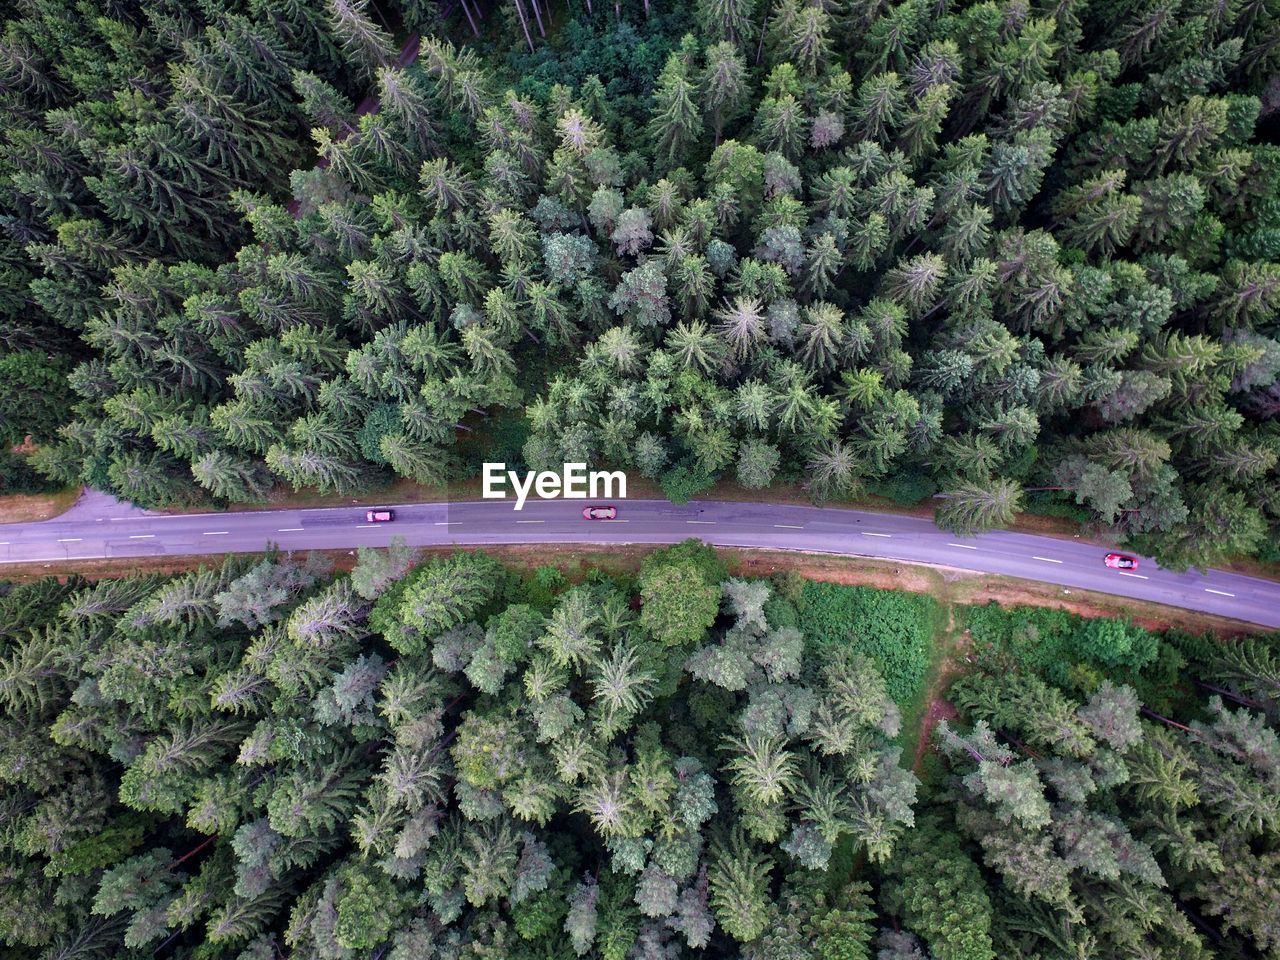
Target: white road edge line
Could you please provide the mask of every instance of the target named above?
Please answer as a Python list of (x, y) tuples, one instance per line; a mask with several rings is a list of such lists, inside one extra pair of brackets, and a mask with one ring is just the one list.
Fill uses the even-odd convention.
[(278, 528), (276, 532), (302, 532), (305, 528)]
[(1147, 580), (1150, 578), (1148, 576), (1124, 571), (1116, 571), (1121, 575), (1129, 577)]
[(804, 529), (803, 525), (779, 524), (773, 524), (773, 527), (777, 528), (788, 529)]
[(1227, 597), (1234, 598), (1235, 594), (1210, 588), (1204, 588), (1204, 592), (1215, 594)]
[(208, 536), (215, 535), (227, 535), (230, 531), (207, 531), (202, 534)]
[(1039, 556), (1034, 556), (1031, 558), (1041, 561), (1061, 564), (1063, 561), (1058, 559), (1050, 558)]
[(948, 546), (960, 548), (964, 549), (977, 550), (978, 547), (971, 545), (967, 545), (955, 543), (947, 543)]
[(864, 531), (860, 531), (863, 536), (874, 537), (886, 538), (890, 538), (893, 536), (891, 534), (881, 533), (876, 533)]
[(156, 536), (153, 534), (143, 534), (141, 535), (129, 535), (129, 539), (144, 539), (153, 538)]

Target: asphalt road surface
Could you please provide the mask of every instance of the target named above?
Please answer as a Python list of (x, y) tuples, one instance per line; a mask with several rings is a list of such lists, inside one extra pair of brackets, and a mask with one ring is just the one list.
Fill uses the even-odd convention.
[(261, 551), (273, 544), (286, 551), (386, 546), (397, 535), (412, 545), (585, 544), (664, 544), (695, 537), (717, 546), (792, 550), (911, 561), (1016, 577), (1135, 598), (1280, 628), (1280, 583), (1220, 571), (1177, 573), (1161, 569), (1148, 558), (1133, 572), (1114, 571), (1103, 566), (1104, 548), (1080, 542), (1001, 531), (962, 539), (923, 519), (824, 507), (696, 501), (682, 507), (663, 501), (619, 500), (616, 521), (585, 521), (582, 500), (527, 501), (522, 511), (513, 511), (514, 500), (394, 505), (395, 521), (369, 525), (364, 514), (370, 502), (338, 508), (171, 515), (151, 514), (91, 493), (66, 514), (44, 522), (0, 525), (0, 564), (39, 563), (56, 570), (75, 560)]

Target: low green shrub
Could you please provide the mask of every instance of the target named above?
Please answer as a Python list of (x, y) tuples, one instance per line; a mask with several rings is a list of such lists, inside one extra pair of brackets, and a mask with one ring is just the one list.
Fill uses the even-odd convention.
[(799, 625), (808, 640), (820, 649), (827, 645), (847, 646), (872, 658), (884, 676), (888, 693), (901, 706), (918, 695), (928, 668), (937, 604), (930, 596), (864, 587), (808, 581), (802, 588), (798, 605)]
[(1157, 636), (1129, 621), (1112, 618), (1085, 618), (1066, 611), (1034, 607), (1003, 608), (992, 602), (985, 606), (967, 608), (966, 621), (979, 656), (990, 661), (995, 668), (1026, 669), (1067, 687), (1086, 689), (1102, 678), (1132, 682), (1151, 664), (1158, 660), (1160, 643)]

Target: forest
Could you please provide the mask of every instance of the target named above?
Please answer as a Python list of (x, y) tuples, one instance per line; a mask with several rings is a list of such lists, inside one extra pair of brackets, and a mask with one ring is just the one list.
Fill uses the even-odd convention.
[[(85, 483), (143, 505), (260, 502), (276, 487), (336, 492), (379, 490), (397, 477), (434, 485), (474, 476), (485, 459), (547, 470), (569, 460), (632, 470), (682, 502), (721, 478), (751, 489), (802, 482), (817, 501), (876, 493), (908, 504), (937, 495), (939, 523), (965, 533), (1007, 524), (1024, 507), (1069, 516), (1179, 568), (1250, 553), (1274, 559), (1280, 532), (1280, 341), (1280, 125), (1280, 11), (1272, 0), (848, 0), (732, 0), (425, 4), (415, 0), (19, 0), (6, 8), (0, 52), (0, 435), (8, 449), (0, 478), (8, 488)], [(420, 38), (412, 64), (399, 51), (411, 30)]]
[(969, 607), (961, 612), (972, 638), (968, 665), (946, 694), (956, 713), (938, 723), (915, 773), (903, 718), (922, 694), (934, 601), (926, 596), (808, 581), (794, 574), (735, 579), (710, 547), (691, 541), (651, 553), (635, 572), (567, 577), (553, 566), (518, 572), (479, 552), (420, 558), (412, 549), (362, 550), (352, 571), (335, 575), (317, 556), (250, 555), (182, 574), (5, 584), (0, 613), (0, 953), (14, 960), (465, 960), (679, 960), (992, 960), (1010, 958), (1259, 958), (1280, 956), (1280, 634), (1221, 640), (1037, 608)]

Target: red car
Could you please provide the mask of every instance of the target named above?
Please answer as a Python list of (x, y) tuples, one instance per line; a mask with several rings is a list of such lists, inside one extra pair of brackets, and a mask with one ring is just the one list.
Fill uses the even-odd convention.
[(1109, 568), (1119, 570), (1133, 570), (1137, 568), (1139, 564), (1138, 558), (1129, 555), (1118, 553), (1110, 553), (1105, 556), (1104, 561), (1105, 565)]
[(366, 521), (372, 523), (393, 521), (395, 516), (394, 511), (389, 509), (382, 510), (368, 510), (366, 513)]
[(613, 506), (588, 506), (583, 509), (582, 514), (585, 519), (592, 520), (611, 520), (616, 519), (617, 513), (617, 508)]

